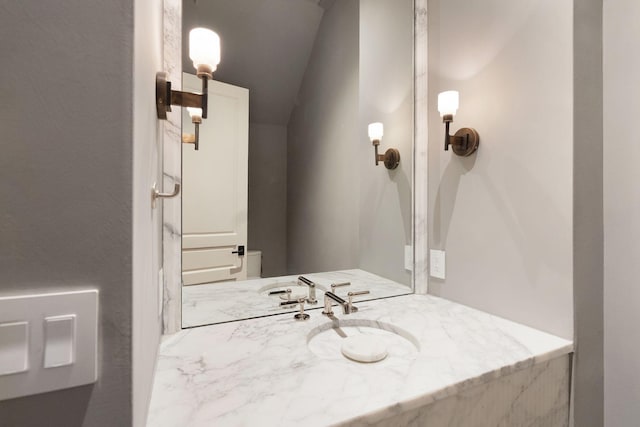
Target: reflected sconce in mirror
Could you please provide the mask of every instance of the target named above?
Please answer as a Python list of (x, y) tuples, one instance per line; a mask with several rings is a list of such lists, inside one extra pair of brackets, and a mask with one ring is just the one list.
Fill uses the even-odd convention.
[(479, 136), (476, 130), (472, 128), (461, 128), (452, 136), (449, 129), (450, 125), (456, 113), (459, 106), (459, 93), (456, 91), (445, 91), (438, 94), (438, 109), (445, 125), (445, 141), (444, 150), (448, 151), (450, 145), (454, 153), (464, 157), (469, 156), (477, 150), (479, 145)]
[(199, 126), (207, 116), (208, 82), (220, 61), (220, 38), (214, 31), (204, 28), (195, 28), (190, 31), (189, 38), (189, 55), (197, 72), (197, 76), (202, 80), (202, 94), (171, 90), (171, 82), (167, 80), (167, 73), (159, 71), (156, 75), (156, 99), (157, 115), (159, 119), (166, 119), (172, 105), (187, 107), (192, 120), (195, 125), (195, 135), (183, 135), (183, 142), (193, 143), (197, 151), (199, 147)]
[(201, 108), (191, 107), (186, 107), (192, 122), (195, 126), (195, 134), (182, 134), (182, 143), (190, 143), (194, 144), (195, 150), (199, 150), (199, 126), (202, 122), (203, 111)]
[(398, 167), (400, 160), (400, 154), (398, 150), (394, 148), (387, 149), (385, 154), (378, 154), (378, 148), (384, 132), (384, 127), (382, 123), (376, 122), (378, 123), (372, 123), (368, 125), (368, 134), (375, 150), (375, 164), (378, 165), (380, 161), (384, 162), (385, 167), (390, 170), (396, 169)]

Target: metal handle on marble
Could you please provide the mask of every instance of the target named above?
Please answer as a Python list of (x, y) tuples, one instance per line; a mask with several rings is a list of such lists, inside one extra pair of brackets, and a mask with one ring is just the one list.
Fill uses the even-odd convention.
[(308, 295), (307, 302), (310, 304), (317, 304), (316, 291), (316, 284), (312, 281), (308, 279), (303, 276), (299, 276), (298, 279), (298, 284), (302, 283), (308, 286)]
[(152, 207), (155, 208), (156, 200), (158, 198), (172, 198), (177, 196), (180, 192), (180, 184), (176, 183), (175, 183), (173, 192), (169, 193), (161, 193), (156, 187), (156, 183), (154, 183), (152, 189)]
[(280, 306), (288, 306), (299, 305), (300, 309), (299, 313), (294, 314), (294, 319), (300, 321), (308, 320), (310, 317), (310, 315), (305, 313), (304, 311), (304, 307), (306, 299), (304, 298), (300, 298), (297, 300), (295, 300), (283, 302), (280, 303)]
[(356, 296), (371, 294), (370, 293), (369, 289), (365, 291), (350, 292), (347, 294), (348, 298), (348, 304), (350, 312), (353, 313), (358, 311), (358, 308), (353, 305), (353, 297)]
[(331, 284), (332, 293), (333, 292), (335, 292), (335, 289), (341, 287), (349, 286), (352, 284), (349, 282), (343, 282), (341, 283), (337, 283)]
[(291, 301), (286, 301), (280, 302), (280, 306), (294, 306), (298, 304), (299, 304), (299, 300), (289, 300)]

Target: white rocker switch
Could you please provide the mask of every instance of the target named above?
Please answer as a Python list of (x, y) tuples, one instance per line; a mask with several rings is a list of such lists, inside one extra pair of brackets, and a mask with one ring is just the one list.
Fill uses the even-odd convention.
[(29, 367), (28, 360), (29, 325), (27, 321), (20, 322), (0, 323), (0, 375), (9, 375), (27, 371)]
[(53, 368), (71, 365), (75, 360), (75, 343), (76, 315), (67, 315), (48, 317), (45, 318), (45, 335), (44, 358), (44, 368)]

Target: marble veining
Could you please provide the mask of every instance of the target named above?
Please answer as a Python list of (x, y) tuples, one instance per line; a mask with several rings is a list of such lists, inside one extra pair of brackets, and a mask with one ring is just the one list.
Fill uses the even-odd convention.
[[(298, 275), (292, 275), (243, 281), (184, 286), (182, 293), (182, 324), (184, 328), (256, 317), (297, 311), (298, 307), (290, 308), (283, 308), (278, 305), (283, 300), (276, 296), (267, 296), (270, 289), (291, 288), (293, 295), (308, 296), (308, 287), (295, 285)], [(305, 304), (305, 310), (311, 310), (322, 307), (323, 290), (329, 290), (332, 283), (351, 282), (350, 286), (336, 290), (337, 294), (345, 298), (348, 291), (370, 290), (370, 294), (357, 297), (353, 301), (363, 301), (411, 293), (411, 289), (407, 286), (359, 269), (304, 274), (303, 276), (315, 282), (318, 286), (316, 293), (318, 301), (316, 305)]]
[(565, 355), (501, 377), (495, 380), (466, 389), (457, 394), (411, 411), (379, 411), (339, 425), (349, 425), (349, 427), (371, 426), (380, 427), (488, 427), (569, 427), (569, 417), (570, 356)]
[(395, 414), (404, 414), (486, 384), (514, 373), (551, 361), (572, 351), (571, 342), (459, 304), (428, 295), (409, 295), (361, 303), (359, 312), (348, 316), (337, 315), (341, 321), (363, 319), (401, 328), (416, 338), (420, 345), (419, 350), (410, 361), (399, 358), (386, 364), (362, 364), (345, 359), (327, 360), (316, 356), (306, 345), (310, 331), (333, 322), (314, 310), (308, 322), (295, 322), (290, 314), (190, 329), (164, 338), (158, 360), (148, 425), (156, 427), (173, 426), (311, 426), (350, 425), (359, 422), (380, 422)]
[(413, 218), (414, 254), (414, 288), (416, 294), (426, 294), (428, 290), (428, 218), (427, 214), (428, 200), (428, 123), (427, 119), (428, 115), (427, 40), (427, 0), (415, 0), (414, 9), (414, 138), (414, 162), (413, 195), (414, 212)]
[[(182, 245), (181, 226), (181, 204), (179, 199), (173, 199), (163, 203), (163, 269), (164, 273), (163, 296), (163, 333), (167, 334), (181, 330), (181, 287), (182, 283), (181, 266), (181, 249)], [(164, 0), (163, 7), (163, 65), (174, 90), (181, 90), (182, 68), (181, 63), (182, 49), (181, 45), (182, 41), (181, 33), (182, 27), (182, 0)], [(163, 188), (173, 188), (174, 183), (181, 183), (181, 154), (182, 150), (181, 135), (181, 108), (174, 108), (167, 116), (167, 120), (161, 121), (163, 125)]]

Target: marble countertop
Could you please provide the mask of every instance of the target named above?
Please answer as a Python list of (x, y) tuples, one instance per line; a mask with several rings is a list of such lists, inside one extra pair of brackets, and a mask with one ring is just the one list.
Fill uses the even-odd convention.
[[(296, 285), (298, 275), (256, 279), (243, 281), (184, 286), (182, 292), (182, 327), (186, 328), (251, 318), (297, 311), (296, 307), (279, 307), (280, 298), (266, 295), (269, 290), (283, 287), (292, 289), (294, 295), (307, 295), (308, 287)], [(303, 276), (315, 282), (318, 286), (316, 290), (318, 305), (306, 305), (306, 310), (320, 307), (324, 290), (329, 290), (332, 283), (351, 282), (349, 288), (341, 288), (337, 293), (343, 296), (350, 291), (369, 290), (371, 294), (357, 297), (357, 300), (368, 300), (411, 293), (411, 287), (360, 269), (352, 269), (338, 271), (303, 274)]]
[(389, 414), (423, 406), (471, 387), (571, 352), (573, 347), (571, 342), (507, 320), (436, 297), (424, 295), (408, 295), (360, 303), (358, 313), (346, 316), (336, 310), (338, 319), (344, 325), (372, 322), (387, 329), (391, 326), (414, 336), (420, 349), (407, 357), (390, 357), (379, 363), (365, 364), (338, 357), (332, 360), (318, 356), (307, 347), (310, 332), (330, 327), (333, 321), (315, 310), (307, 322), (297, 322), (288, 314), (190, 329), (165, 337), (160, 348), (148, 421), (151, 427), (200, 426), (322, 426), (347, 424), (354, 421), (373, 422)]

